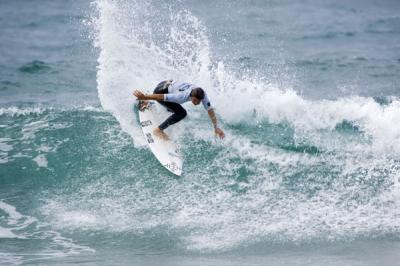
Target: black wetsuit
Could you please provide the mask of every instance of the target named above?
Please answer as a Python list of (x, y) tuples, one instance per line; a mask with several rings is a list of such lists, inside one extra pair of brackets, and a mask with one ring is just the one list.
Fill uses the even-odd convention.
[[(160, 104), (166, 107), (168, 111), (173, 112), (173, 114), (166, 119), (163, 123), (158, 126), (162, 130), (166, 129), (167, 127), (176, 123), (186, 117), (187, 113), (185, 109), (179, 104), (174, 102), (162, 101), (158, 101)], [(167, 81), (163, 81), (158, 84), (154, 90), (154, 94), (167, 94), (168, 92), (168, 88), (171, 83), (170, 79)]]

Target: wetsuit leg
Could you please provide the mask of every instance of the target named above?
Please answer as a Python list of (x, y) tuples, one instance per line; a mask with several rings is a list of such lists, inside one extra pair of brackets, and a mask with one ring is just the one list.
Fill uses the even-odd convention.
[(154, 90), (153, 94), (164, 94), (168, 93), (168, 87), (171, 82), (170, 80), (165, 80), (167, 81), (163, 81), (158, 84)]
[[(179, 104), (178, 103), (162, 101), (158, 101), (160, 104), (167, 108), (167, 110), (171, 111), (174, 113), (166, 119), (163, 123), (158, 126), (162, 130), (166, 129), (169, 126), (178, 122), (184, 118), (186, 117), (187, 113), (185, 109)], [(162, 81), (164, 82), (160, 82), (154, 90), (154, 94), (164, 94), (168, 93), (168, 81)]]
[(169, 126), (174, 124), (186, 117), (187, 113), (185, 109), (179, 104), (171, 102), (162, 102), (160, 101), (159, 103), (166, 107), (170, 110), (172, 110), (173, 114), (170, 116), (161, 124), (159, 126), (160, 129), (163, 130)]

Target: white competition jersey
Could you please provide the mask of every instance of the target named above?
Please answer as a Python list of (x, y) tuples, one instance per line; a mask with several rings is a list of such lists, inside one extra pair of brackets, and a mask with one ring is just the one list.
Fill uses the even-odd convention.
[[(180, 104), (182, 104), (186, 102), (191, 100), (190, 98), (190, 94), (192, 90), (200, 87), (193, 84), (183, 82), (175, 81), (174, 81), (169, 85), (168, 90), (168, 94), (164, 94), (164, 101), (173, 102)], [(206, 93), (205, 92), (204, 98), (202, 101), (203, 106), (206, 110), (210, 110), (212, 108), (209, 100)]]

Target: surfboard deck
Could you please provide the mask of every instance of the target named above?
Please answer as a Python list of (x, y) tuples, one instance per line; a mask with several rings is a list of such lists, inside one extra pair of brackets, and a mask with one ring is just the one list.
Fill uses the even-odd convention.
[(164, 140), (158, 137), (153, 134), (154, 129), (158, 127), (159, 123), (156, 110), (157, 106), (156, 102), (152, 101), (146, 101), (149, 103), (142, 109), (143, 101), (139, 101), (138, 105), (140, 126), (141, 126), (144, 136), (149, 146), (151, 151), (161, 164), (171, 172), (177, 176), (181, 176), (182, 172), (182, 167), (183, 163), (181, 155), (177, 146), (172, 140)]

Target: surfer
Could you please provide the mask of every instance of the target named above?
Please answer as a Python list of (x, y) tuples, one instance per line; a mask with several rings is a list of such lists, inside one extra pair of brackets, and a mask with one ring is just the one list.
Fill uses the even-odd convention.
[(187, 116), (187, 111), (180, 105), (190, 100), (195, 105), (202, 103), (208, 114), (212, 122), (214, 129), (216, 135), (223, 139), (225, 136), (224, 132), (218, 127), (217, 119), (215, 113), (207, 96), (203, 89), (193, 84), (171, 80), (167, 80), (159, 83), (154, 90), (153, 94), (146, 94), (136, 89), (133, 94), (138, 98), (136, 99), (143, 101), (139, 108), (145, 108), (148, 100), (156, 100), (169, 111), (174, 113), (170, 116), (153, 131), (154, 135), (168, 141), (169, 139), (168, 135), (163, 131), (168, 127), (178, 122)]

